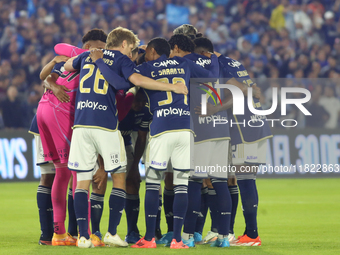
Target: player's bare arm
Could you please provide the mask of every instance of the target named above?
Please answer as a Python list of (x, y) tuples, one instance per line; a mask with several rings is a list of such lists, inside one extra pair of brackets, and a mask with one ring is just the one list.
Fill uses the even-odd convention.
[(134, 160), (132, 164), (131, 168), (128, 172), (127, 179), (132, 182), (140, 182), (140, 174), (138, 168), (139, 163), (142, 156), (144, 152), (146, 144), (147, 138), (147, 133), (149, 132), (140, 130), (138, 132), (138, 137), (136, 141), (134, 153)]
[(63, 62), (66, 62), (69, 58), (65, 56), (56, 56), (46, 65), (44, 67), (40, 73), (40, 79), (44, 81), (51, 72), (55, 64)]
[(64, 66), (65, 70), (69, 72), (73, 72), (77, 70), (75, 68), (74, 70), (73, 64), (73, 60), (78, 56), (74, 56), (76, 57), (69, 58), (66, 62)]
[(69, 102), (70, 98), (66, 91), (72, 91), (63, 85), (57, 85), (56, 82), (59, 76), (55, 73), (51, 73), (53, 74), (48, 75), (44, 82), (44, 87), (52, 91), (53, 94), (57, 97), (59, 101), (63, 103), (65, 102)]
[(98, 189), (102, 188), (103, 182), (107, 180), (107, 172), (105, 172), (104, 168), (104, 164), (103, 159), (100, 154), (99, 156), (98, 154), (98, 158), (99, 168), (96, 173), (93, 177), (93, 182), (97, 184)]

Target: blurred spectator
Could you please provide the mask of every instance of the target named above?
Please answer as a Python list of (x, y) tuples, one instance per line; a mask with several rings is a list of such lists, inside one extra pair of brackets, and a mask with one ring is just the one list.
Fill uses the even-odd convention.
[(322, 29), (324, 36), (325, 42), (330, 45), (333, 46), (335, 38), (336, 38), (338, 34), (339, 36), (336, 25), (334, 21), (334, 13), (331, 11), (327, 11), (324, 15), (325, 23), (322, 27)]
[(340, 101), (339, 99), (335, 97), (335, 91), (334, 87), (330, 86), (325, 86), (323, 95), (320, 99), (319, 104), (324, 107), (324, 109), (328, 112), (329, 116), (329, 120), (326, 122), (325, 127), (331, 129), (337, 128), (338, 127), (338, 123), (340, 111)]
[(286, 9), (289, 5), (289, 1), (287, 0), (283, 0), (281, 1), (277, 0), (273, 0), (274, 5), (276, 6), (274, 10), (272, 11), (270, 19), (270, 26), (278, 31), (285, 27), (285, 13)]
[(10, 86), (7, 90), (7, 97), (2, 103), (1, 101), (0, 107), (2, 112), (2, 116), (5, 128), (23, 128), (27, 127), (26, 122), (25, 124), (26, 118), (26, 108), (23, 102), (19, 99), (18, 95), (18, 91), (16, 87), (14, 86)]
[(307, 110), (312, 114), (310, 116), (306, 116), (306, 126), (309, 127), (320, 128), (325, 127), (325, 123), (327, 123), (330, 117), (329, 113), (326, 111), (324, 107), (319, 104), (320, 98), (320, 92), (316, 91), (313, 91), (312, 96), (311, 103), (307, 106)]

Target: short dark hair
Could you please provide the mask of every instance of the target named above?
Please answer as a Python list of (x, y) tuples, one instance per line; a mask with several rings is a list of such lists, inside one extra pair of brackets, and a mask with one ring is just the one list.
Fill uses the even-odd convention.
[(188, 52), (193, 52), (195, 48), (195, 45), (193, 41), (187, 36), (183, 34), (176, 34), (172, 36), (169, 41), (170, 47), (173, 50), (176, 44), (180, 50)]
[(199, 37), (201, 38), (196, 38), (194, 41), (194, 42), (196, 46), (195, 50), (200, 48), (207, 51), (212, 52), (214, 52), (213, 44), (212, 43), (209, 39), (204, 37)]
[(166, 39), (157, 37), (157, 38), (152, 39), (148, 44), (147, 47), (151, 47), (155, 49), (156, 53), (161, 56), (161, 55), (165, 54), (168, 58), (170, 54), (170, 46)]
[(137, 57), (136, 61), (136, 65), (139, 65), (145, 62), (146, 62), (145, 59), (145, 53), (146, 55), (145, 51), (143, 54)]
[(84, 44), (89, 41), (96, 41), (98, 40), (103, 42), (106, 43), (107, 35), (102, 29), (99, 29), (95, 28), (90, 30), (84, 35), (82, 39), (82, 43)]

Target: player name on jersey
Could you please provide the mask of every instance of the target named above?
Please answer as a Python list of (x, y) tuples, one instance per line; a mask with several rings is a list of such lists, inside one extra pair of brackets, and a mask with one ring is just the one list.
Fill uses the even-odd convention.
[[(184, 130), (190, 130), (190, 109), (189, 102), (190, 96), (177, 94), (170, 92), (155, 91), (145, 90), (150, 106), (150, 111), (153, 115), (153, 120), (150, 126), (150, 135), (153, 136), (159, 135), (165, 132)], [(136, 68), (141, 74), (162, 82), (173, 83), (181, 82), (186, 84), (189, 88), (190, 78), (197, 78), (203, 75), (207, 77), (211, 75), (210, 72), (197, 65), (190, 60), (185, 58), (176, 57), (169, 59), (164, 55), (156, 60), (144, 63)]]
[[(269, 125), (266, 121), (261, 122), (262, 119), (266, 119), (266, 117), (264, 116), (255, 115), (251, 113), (247, 105), (247, 100), (245, 100), (244, 110), (245, 109), (244, 115), (232, 115), (232, 109), (228, 109), (229, 123), (233, 122), (233, 125), (230, 125), (230, 134), (232, 138), (232, 145), (243, 143), (250, 143), (258, 141), (272, 136)], [(239, 62), (230, 58), (221, 55), (218, 59), (220, 64), (220, 83), (227, 83), (228, 79), (234, 78), (238, 81), (243, 83), (249, 86), (253, 86), (253, 82), (249, 76), (243, 65)], [(253, 98), (253, 104), (256, 109), (262, 110), (261, 104), (257, 98)], [(253, 126), (253, 128), (247, 124), (250, 119)]]

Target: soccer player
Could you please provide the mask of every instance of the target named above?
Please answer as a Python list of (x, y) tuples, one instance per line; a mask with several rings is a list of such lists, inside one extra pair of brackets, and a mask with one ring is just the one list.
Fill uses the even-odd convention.
[[(207, 66), (207, 70), (211, 70), (209, 74), (212, 77), (218, 77), (218, 62), (216, 56), (213, 56), (213, 60), (207, 57), (203, 57), (194, 53), (193, 54), (194, 46), (189, 37), (183, 34), (175, 34), (170, 40), (171, 52), (171, 56), (184, 57), (194, 62), (203, 67), (204, 65), (210, 63)], [(172, 238), (173, 224), (173, 211), (172, 213), (174, 195), (172, 181), (172, 168), (169, 163), (168, 168), (165, 172), (165, 177), (164, 200), (164, 210), (168, 227), (168, 232), (159, 240), (155, 243), (162, 243), (166, 244), (170, 242)], [(215, 62), (215, 64), (210, 65), (211, 61)], [(202, 58), (207, 58), (202, 62)], [(189, 198), (190, 203), (193, 201)]]
[(108, 36), (105, 51), (97, 50), (86, 52), (66, 62), (65, 67), (67, 71), (80, 70), (80, 82), (76, 99), (77, 105), (75, 114), (74, 129), (71, 144), (68, 167), (72, 170), (77, 172), (77, 187), (74, 200), (79, 232), (78, 247), (85, 248), (93, 247), (87, 231), (88, 217), (86, 212), (87, 204), (87, 194), (92, 177), (97, 155), (101, 154), (106, 172), (112, 172), (113, 187), (110, 197), (110, 214), (108, 231), (104, 237), (104, 242), (109, 245), (126, 247), (128, 244), (120, 238), (116, 232), (125, 203), (125, 173), (120, 169), (126, 165), (126, 154), (121, 133), (117, 130), (118, 124), (115, 97), (116, 90), (129, 88), (129, 82), (142, 87), (182, 93), (187, 93), (187, 89), (183, 83), (176, 86), (161, 83), (136, 73), (134, 64), (129, 58), (133, 49), (138, 46), (139, 40), (131, 31), (124, 28), (118, 27), (110, 32)]
[[(173, 214), (174, 221), (173, 226), (173, 236), (169, 248), (176, 249), (189, 248), (181, 241), (181, 231), (188, 202), (187, 191), (189, 172), (191, 167), (190, 156), (190, 144), (193, 137), (190, 128), (190, 114), (188, 97), (174, 94), (155, 91), (145, 90), (150, 106), (150, 111), (153, 115), (153, 120), (150, 126), (150, 142), (148, 146), (147, 158), (145, 206), (146, 222), (146, 235), (131, 247), (136, 248), (156, 248), (155, 237), (155, 226), (159, 202), (158, 195), (160, 186), (162, 171), (166, 170), (170, 159), (174, 171), (173, 178), (174, 191)], [(210, 72), (198, 66), (188, 59), (177, 57), (166, 59), (170, 54), (170, 46), (166, 40), (161, 38), (156, 38), (150, 41), (146, 49), (145, 61), (148, 61), (137, 68), (140, 72), (159, 81), (176, 83), (177, 82), (184, 82), (189, 86), (190, 77), (199, 77), (202, 75), (210, 76)], [(193, 49), (194, 45), (188, 37)]]
[[(218, 232), (218, 239), (211, 245), (218, 247), (228, 247), (229, 243), (227, 237), (229, 232), (230, 212), (231, 208), (230, 197), (227, 182), (228, 174), (225, 172), (211, 172), (207, 171), (195, 173), (196, 171), (191, 174), (189, 182), (189, 205), (184, 225), (184, 229), (182, 237), (184, 243), (190, 247), (194, 247), (194, 235), (197, 218), (199, 214), (201, 205), (201, 190), (203, 178), (211, 178), (218, 200), (215, 204), (219, 212), (217, 216), (219, 221), (220, 226)], [(229, 163), (227, 158), (230, 138), (229, 130), (221, 125), (217, 125), (213, 128), (213, 121), (209, 122), (208, 118), (217, 118), (227, 119), (227, 115), (226, 111), (221, 111), (215, 116), (204, 117), (192, 116), (195, 135), (194, 156), (194, 166), (207, 169), (210, 169), (210, 166), (216, 166), (227, 167)], [(212, 55), (206, 52), (206, 56), (193, 53), (194, 49), (189, 50), (185, 50), (185, 45), (189, 44), (188, 37), (181, 34), (175, 34), (169, 41), (173, 54), (187, 58), (195, 63), (208, 69), (212, 66), (212, 60), (207, 56)], [(192, 89), (191, 98), (192, 106), (199, 104), (201, 99), (201, 95), (206, 93), (201, 90), (190, 88)], [(214, 73), (215, 78), (218, 78), (218, 72)], [(215, 69), (219, 69), (218, 62)], [(202, 76), (199, 78), (208, 78)], [(210, 89), (214, 90), (210, 85)]]
[[(68, 88), (68, 94), (70, 98), (63, 103), (53, 94), (47, 91), (41, 99), (37, 112), (37, 119), (43, 146), (45, 153), (45, 160), (49, 160), (53, 161), (56, 168), (56, 176), (52, 188), (52, 202), (54, 210), (54, 235), (52, 241), (52, 245), (75, 245), (76, 241), (72, 236), (67, 234), (64, 225), (66, 209), (66, 195), (68, 182), (71, 174), (67, 167), (68, 156), (69, 152), (69, 143), (71, 139), (74, 115), (75, 99), (75, 93), (79, 83), (79, 73), (75, 73), (63, 72), (63, 64), (54, 67), (52, 74), (45, 80), (50, 84), (55, 82)], [(94, 29), (86, 34), (83, 38), (83, 48), (90, 48), (94, 47), (98, 48), (105, 47), (106, 35), (102, 30)], [(74, 224), (72, 234), (77, 236), (77, 226)], [(68, 208), (73, 209), (72, 205)], [(69, 199), (73, 197), (69, 195)]]
[[(41, 176), (40, 181), (37, 192), (37, 203), (39, 211), (40, 226), (41, 230), (41, 235), (39, 241), (39, 245), (52, 245), (51, 241), (53, 236), (53, 210), (51, 196), (51, 190), (55, 174), (55, 168), (52, 162), (47, 162), (44, 158), (44, 154), (41, 141), (37, 121), (36, 114), (32, 120), (29, 132), (34, 135), (35, 139), (37, 164), (40, 168)], [(56, 56), (44, 67), (40, 74), (41, 81), (46, 79), (46, 78), (51, 72), (55, 64), (66, 61), (69, 57), (61, 56)], [(51, 87), (52, 92), (58, 95), (63, 94), (63, 88), (56, 86)]]
[(39, 131), (36, 119), (36, 116), (34, 116), (30, 128), (29, 133), (33, 134), (35, 138), (35, 142), (37, 159), (37, 164), (40, 168), (41, 176), (40, 181), (37, 192), (37, 203), (39, 211), (39, 215), (41, 234), (39, 241), (39, 245), (52, 245), (51, 241), (53, 236), (53, 210), (51, 196), (51, 190), (55, 174), (55, 170), (54, 166), (52, 162), (46, 162), (43, 156), (44, 154), (40, 138)]
[[(213, 114), (223, 109), (228, 109), (229, 123), (235, 123), (230, 126), (230, 130), (232, 149), (232, 162), (236, 167), (236, 172), (237, 182), (240, 191), (244, 217), (246, 224), (246, 228), (244, 234), (237, 239), (235, 243), (231, 243), (231, 245), (253, 246), (261, 246), (261, 240), (258, 235), (257, 224), (257, 218), (258, 196), (256, 186), (256, 172), (250, 173), (241, 173), (241, 166), (248, 166), (265, 164), (266, 160), (267, 139), (272, 137), (268, 123), (265, 121), (260, 122), (266, 116), (254, 116), (249, 110), (245, 102), (245, 115), (233, 115), (230, 107), (233, 103), (228, 92), (225, 101), (223, 101), (223, 105), (211, 106), (210, 114)], [(247, 72), (241, 63), (233, 59), (219, 55), (221, 81), (219, 83), (236, 84), (241, 82), (258, 90), (256, 95), (253, 99), (253, 104), (256, 109), (261, 109), (261, 105), (259, 101), (259, 91), (256, 85), (250, 78)], [(195, 42), (198, 49), (209, 49), (204, 41), (197, 39)], [(237, 204), (233, 202), (233, 218), (235, 217)], [(261, 127), (252, 127), (247, 124), (242, 125), (242, 123), (247, 123), (251, 120), (251, 125)]]

